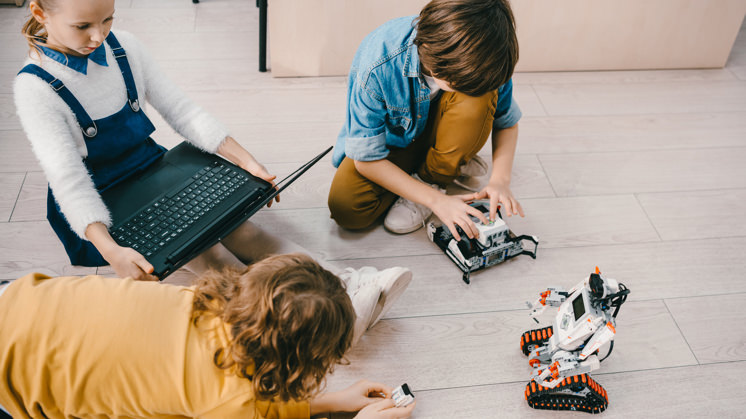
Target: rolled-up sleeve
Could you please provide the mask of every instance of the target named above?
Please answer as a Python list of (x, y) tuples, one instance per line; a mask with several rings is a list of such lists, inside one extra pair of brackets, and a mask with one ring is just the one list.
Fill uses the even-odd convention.
[(522, 112), (513, 97), (513, 85), (512, 79), (498, 89), (498, 100), (494, 117), (493, 130), (498, 130), (512, 127), (519, 121), (522, 116)]
[(377, 80), (371, 75), (363, 82), (355, 83), (350, 90), (344, 149), (346, 156), (354, 160), (363, 161), (372, 161), (384, 159), (388, 156), (389, 151), (386, 145), (386, 131), (385, 127), (386, 115), (386, 106), (379, 92)]

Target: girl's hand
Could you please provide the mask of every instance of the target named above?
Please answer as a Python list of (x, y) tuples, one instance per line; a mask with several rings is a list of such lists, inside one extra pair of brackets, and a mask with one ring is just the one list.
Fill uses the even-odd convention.
[[(253, 175), (262, 179), (270, 183), (274, 187), (274, 180), (276, 176), (270, 174), (263, 165), (258, 162), (249, 152), (234, 139), (228, 135), (216, 151), (240, 167)], [(280, 197), (278, 194), (275, 198), (276, 203), (280, 201)], [(271, 208), (272, 200), (266, 205)]]
[(334, 393), (335, 405), (334, 411), (353, 412), (358, 411), (363, 408), (384, 398), (390, 398), (392, 393), (393, 389), (383, 384), (373, 382), (366, 380), (362, 380), (341, 391)]
[(109, 250), (106, 254), (101, 253), (114, 270), (118, 277), (123, 278), (130, 277), (136, 280), (152, 281), (156, 281), (159, 279), (152, 275), (154, 268), (140, 253), (133, 249), (128, 247), (122, 247), (117, 245)]
[(353, 419), (404, 419), (409, 418), (417, 402), (414, 402), (405, 407), (395, 407), (394, 400), (387, 398), (368, 405), (359, 412)]
[(474, 199), (477, 194), (471, 194), (450, 196), (443, 194), (431, 208), (436, 215), (450, 231), (456, 241), (460, 241), (461, 237), (456, 228), (457, 224), (465, 234), (470, 238), (478, 237), (479, 233), (474, 223), (468, 215), (472, 215), (484, 223), (488, 222), (481, 212), (465, 203)]
[(507, 183), (496, 181), (491, 181), (479, 192), (475, 194), (475, 199), (483, 199), (488, 197), (490, 202), (489, 208), (490, 214), (490, 220), (495, 220), (498, 203), (503, 205), (504, 213), (509, 217), (513, 215), (519, 215), (524, 218), (524, 212), (519, 202), (514, 197)]

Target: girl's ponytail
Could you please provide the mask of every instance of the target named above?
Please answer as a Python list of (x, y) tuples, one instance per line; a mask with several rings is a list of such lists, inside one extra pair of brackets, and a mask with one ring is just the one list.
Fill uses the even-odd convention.
[[(43, 24), (39, 23), (33, 16), (29, 16), (22, 29), (22, 33), (26, 39), (29, 46), (30, 50), (37, 52), (37, 54), (41, 54), (41, 50), (40, 46), (46, 42), (47, 36), (46, 30)], [(33, 0), (32, 2), (37, 4), (43, 11), (50, 11), (52, 1), (49, 0)]]

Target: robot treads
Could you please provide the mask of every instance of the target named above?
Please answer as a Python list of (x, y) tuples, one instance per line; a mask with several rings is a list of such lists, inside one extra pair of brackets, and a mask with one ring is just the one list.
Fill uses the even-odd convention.
[[(529, 305), (532, 310), (530, 314), (534, 319), (548, 307), (559, 307), (553, 326), (527, 331), (521, 336), (520, 345), (522, 351), (529, 359), (529, 365), (534, 368), (531, 378), (525, 389), (525, 396), (529, 406), (538, 409), (582, 411), (592, 413), (601, 413), (608, 405), (608, 396), (606, 390), (589, 376), (589, 372), (598, 369), (601, 362), (609, 356), (613, 348), (613, 340), (615, 335), (616, 317), (630, 290), (615, 280), (602, 277), (597, 267), (596, 272), (567, 292), (558, 287), (552, 287), (541, 293), (537, 301)], [(608, 342), (610, 344), (608, 352), (601, 360), (598, 356), (599, 348)]]

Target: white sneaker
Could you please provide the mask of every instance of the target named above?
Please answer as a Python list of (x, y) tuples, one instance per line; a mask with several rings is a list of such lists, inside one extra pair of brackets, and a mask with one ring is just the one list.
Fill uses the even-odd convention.
[[(400, 196), (389, 210), (384, 220), (384, 227), (391, 232), (398, 234), (406, 234), (415, 231), (424, 226), (426, 221), (432, 213), (432, 210), (424, 205), (418, 204)], [(421, 180), (416, 173), (412, 177), (439, 191), (443, 192), (445, 191), (436, 184), (429, 184)]]
[(476, 154), (473, 158), (460, 167), (460, 175), (452, 182), (455, 184), (469, 191), (478, 192), (486, 185), (489, 179), (489, 167), (486, 161)]
[[(349, 267), (340, 277), (347, 285), (348, 293), (352, 296), (362, 295), (367, 296), (373, 289), (377, 293), (376, 297), (375, 306), (370, 315), (366, 327), (369, 328), (376, 324), (385, 314), (390, 308), (393, 303), (405, 290), (411, 281), (412, 277), (412, 273), (409, 269), (401, 267), (396, 267), (390, 268), (380, 271), (372, 267), (364, 267), (358, 270)], [(361, 305), (361, 311), (367, 312), (367, 302), (360, 301)], [(353, 298), (353, 306), (355, 302)]]
[(347, 291), (352, 303), (356, 316), (353, 332), (353, 338), (352, 345), (354, 346), (363, 334), (368, 328), (377, 305), (381, 293), (377, 286), (372, 286), (360, 287), (352, 291), (348, 286)]

